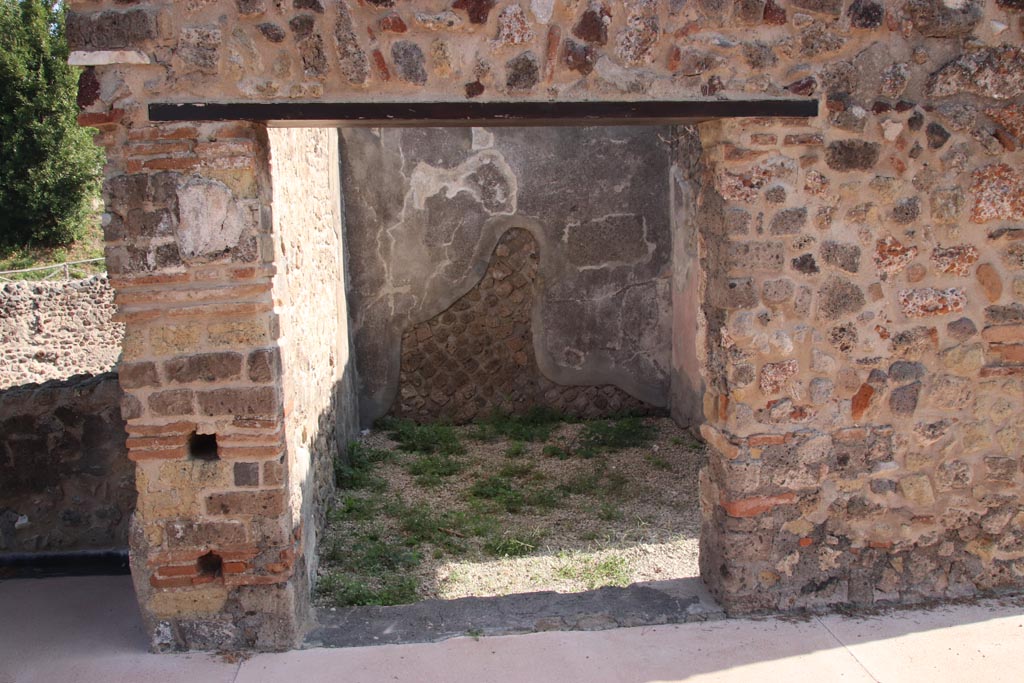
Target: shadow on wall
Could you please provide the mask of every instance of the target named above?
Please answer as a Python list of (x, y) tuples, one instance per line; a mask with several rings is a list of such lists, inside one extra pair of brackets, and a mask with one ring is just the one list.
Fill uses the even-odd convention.
[(120, 408), (122, 394), (115, 372), (93, 376), (81, 375), (67, 379), (19, 386), (0, 391), (0, 558), (5, 553), (28, 553), (120, 549), (127, 548), (128, 522), (136, 500), (134, 464), (127, 459), (126, 434)]

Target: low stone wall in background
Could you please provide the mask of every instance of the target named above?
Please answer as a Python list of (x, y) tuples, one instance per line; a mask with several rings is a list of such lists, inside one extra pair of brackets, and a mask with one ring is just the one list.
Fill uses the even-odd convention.
[(26, 383), (68, 378), (82, 373), (97, 374), (112, 370), (117, 363), (123, 335), (123, 324), (111, 322), (115, 309), (113, 292), (106, 277), (94, 276), (86, 279), (55, 282), (17, 282), (4, 284), (0, 289), (0, 390)]
[(127, 459), (125, 430), (120, 407), (122, 393), (115, 373), (76, 377), (67, 380), (25, 385), (0, 391), (0, 557), (6, 553), (46, 552), (127, 548), (128, 521), (136, 500), (134, 464)]

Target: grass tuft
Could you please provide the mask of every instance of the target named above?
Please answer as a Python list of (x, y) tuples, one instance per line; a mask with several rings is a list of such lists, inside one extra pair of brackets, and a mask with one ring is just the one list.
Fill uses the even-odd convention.
[(388, 450), (369, 448), (358, 442), (353, 441), (348, 444), (346, 455), (342, 457), (336, 457), (334, 461), (334, 470), (335, 482), (338, 488), (346, 490), (362, 489), (367, 488), (378, 491), (387, 489), (387, 482), (372, 473), (372, 468), (374, 464), (388, 459), (394, 455)]
[(515, 415), (499, 412), (495, 412), (485, 419), (477, 423), (476, 428), (472, 434), (473, 438), (482, 441), (491, 441), (501, 438), (523, 442), (542, 442), (550, 438), (551, 434), (558, 425), (566, 420), (561, 413), (545, 407), (534, 407), (524, 414), (520, 415)]
[(557, 570), (556, 574), (561, 578), (569, 580), (580, 581), (589, 590), (607, 586), (614, 586), (623, 587), (628, 585), (630, 577), (628, 561), (624, 557), (612, 554), (600, 560), (592, 558), (580, 557), (566, 557), (564, 562)]
[(494, 536), (485, 541), (484, 548), (488, 553), (498, 557), (519, 557), (528, 555), (537, 551), (542, 535), (534, 533)]
[(438, 453), (444, 455), (459, 455), (465, 453), (465, 447), (460, 441), (455, 430), (451, 425), (436, 423), (418, 424), (411, 420), (407, 419), (383, 418), (377, 422), (379, 427), (387, 432), (389, 437), (398, 443), (400, 450), (411, 453), (428, 454)]
[(348, 521), (362, 521), (371, 519), (378, 509), (378, 507), (374, 500), (367, 498), (362, 498), (349, 494), (343, 496), (338, 503), (329, 511), (328, 515), (329, 521), (333, 522)]
[(424, 486), (438, 486), (443, 478), (450, 477), (461, 472), (465, 466), (462, 462), (448, 454), (435, 453), (421, 455), (406, 465), (407, 472), (416, 477), (417, 484)]
[(521, 511), (525, 505), (525, 498), (522, 492), (516, 488), (508, 478), (493, 475), (477, 481), (469, 488), (469, 495), (474, 498), (492, 501), (510, 513), (515, 513)]
[(328, 599), (332, 604), (339, 607), (368, 605), (385, 606), (411, 603), (418, 600), (418, 583), (415, 578), (408, 576), (398, 576), (390, 575), (381, 577), (376, 586), (342, 572), (331, 572), (320, 577), (316, 587), (317, 594)]
[(577, 451), (582, 457), (592, 457), (597, 454), (612, 452), (628, 448), (647, 446), (652, 441), (656, 434), (656, 430), (643, 422), (642, 418), (634, 417), (627, 417), (616, 420), (600, 420), (588, 422), (579, 435)]
[(560, 460), (565, 460), (571, 457), (571, 453), (567, 448), (552, 444), (548, 444), (543, 447), (542, 451), (543, 455), (550, 457), (554, 457)]

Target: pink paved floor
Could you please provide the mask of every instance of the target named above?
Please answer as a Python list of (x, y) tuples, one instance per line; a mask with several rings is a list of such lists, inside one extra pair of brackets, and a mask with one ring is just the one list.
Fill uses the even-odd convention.
[(905, 681), (984, 681), (988, 683), (1024, 681), (1024, 599), (1014, 599), (899, 613), (865, 619), (832, 616), (806, 619), (727, 620), (709, 623), (590, 632), (559, 632), (479, 639), (459, 638), (433, 644), (309, 650), (261, 655), (233, 664), (210, 655), (152, 655), (147, 653), (127, 576), (0, 581), (0, 683), (131, 683), (308, 682), (325, 681), (366, 682), (383, 681), (492, 683), (496, 681), (563, 682), (678, 681)]

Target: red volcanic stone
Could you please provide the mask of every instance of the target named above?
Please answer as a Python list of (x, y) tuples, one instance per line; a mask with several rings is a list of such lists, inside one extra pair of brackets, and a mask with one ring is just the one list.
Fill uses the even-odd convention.
[(379, 24), (380, 30), (385, 32), (400, 33), (405, 33), (408, 29), (406, 24), (402, 18), (397, 14), (390, 14), (381, 18)]
[(925, 317), (941, 315), (962, 311), (966, 304), (966, 297), (962, 288), (937, 289), (933, 288), (918, 288), (914, 289), (903, 289), (898, 292), (898, 298), (905, 314), (909, 317)]
[(786, 180), (796, 174), (796, 164), (789, 158), (777, 157), (760, 162), (744, 172), (723, 171), (718, 178), (718, 188), (725, 199), (748, 202), (753, 202), (759, 194), (760, 190), (767, 186), (772, 179)]
[(1012, 152), (1017, 150), (1017, 144), (1015, 138), (1001, 128), (997, 128), (992, 131), (992, 135), (1005, 150)]
[(611, 13), (606, 4), (598, 2), (592, 2), (588, 8), (582, 15), (572, 30), (573, 35), (584, 41), (601, 45), (606, 45), (608, 37), (608, 26), (611, 21)]
[(998, 47), (992, 47), (966, 52), (945, 65), (930, 78), (928, 85), (928, 95), (942, 97), (969, 93), (993, 99), (1012, 99), (1024, 93), (1024, 48), (1005, 44)]
[(636, 65), (647, 61), (660, 34), (660, 30), (657, 15), (635, 13), (628, 18), (626, 30), (619, 34), (617, 40), (617, 53), (622, 60), (631, 65)]
[(796, 495), (792, 493), (787, 493), (773, 496), (761, 497), (754, 497), (736, 500), (721, 499), (720, 504), (727, 514), (732, 517), (753, 517), (769, 511), (779, 505), (796, 503)]
[(880, 3), (869, 0), (854, 0), (848, 8), (847, 13), (853, 27), (863, 29), (869, 29), (876, 28), (882, 25), (885, 14), (884, 6)]
[(851, 402), (851, 413), (853, 421), (860, 421), (864, 414), (870, 406), (871, 400), (875, 393), (875, 389), (867, 383), (861, 385), (857, 392), (853, 396)]
[(1019, 170), (1007, 164), (993, 164), (977, 169), (973, 174), (970, 192), (974, 199), (971, 220), (976, 223), (1002, 219), (1015, 220), (1024, 219), (1024, 179)]
[(811, 96), (815, 92), (817, 85), (817, 81), (813, 76), (809, 76), (796, 81), (786, 86), (785, 89), (797, 95), (806, 96)]
[(504, 45), (518, 45), (532, 40), (534, 35), (524, 11), (519, 5), (512, 4), (502, 10), (498, 18), (498, 31), (496, 41)]
[[(824, 196), (827, 192), (830, 185), (830, 181), (828, 177), (816, 170), (811, 170), (806, 173), (804, 188), (806, 192), (818, 196)], [(787, 144), (789, 137), (787, 136)]]
[(372, 54), (372, 60), (378, 76), (381, 80), (386, 82), (390, 80), (390, 72), (386, 63), (385, 59), (380, 51), (380, 50), (375, 49)]
[(711, 96), (716, 94), (724, 89), (724, 83), (718, 75), (713, 75), (708, 78), (707, 83), (701, 87), (702, 95), (707, 96)]
[(1002, 281), (996, 268), (990, 264), (986, 263), (979, 266), (976, 272), (976, 277), (978, 282), (990, 303), (995, 303), (1001, 297), (1003, 289)]
[(941, 272), (954, 274), (960, 276), (965, 276), (969, 274), (972, 266), (979, 258), (978, 250), (972, 245), (963, 244), (950, 247), (936, 247), (931, 254), (931, 259)]
[(893, 236), (889, 235), (877, 241), (875, 253), (873, 258), (880, 276), (884, 274), (891, 275), (898, 273), (917, 257), (918, 251), (916, 246), (906, 247)]
[(82, 109), (92, 104), (99, 98), (100, 90), (100, 84), (94, 67), (88, 67), (82, 71), (78, 83), (78, 90), (76, 102), (79, 108)]
[(680, 67), (682, 55), (680, 48), (677, 46), (672, 46), (669, 55), (667, 63), (667, 68), (670, 72), (674, 72)]
[(463, 10), (467, 12), (470, 22), (477, 24), (483, 24), (487, 22), (490, 12), (497, 3), (497, 0), (456, 0), (452, 5), (453, 9)]
[(1003, 108), (994, 108), (986, 109), (985, 113), (1004, 128), (1015, 137), (1024, 141), (1024, 106), (1014, 104)]
[(762, 392), (767, 395), (778, 393), (790, 378), (794, 376), (799, 370), (798, 360), (792, 359), (784, 361), (772, 363), (767, 363), (762, 367), (759, 382), (759, 386)]
[(592, 72), (596, 63), (597, 55), (596, 49), (592, 45), (579, 43), (572, 40), (567, 40), (565, 44), (565, 51), (564, 60), (569, 69), (576, 71), (583, 75), (586, 75)]
[(785, 25), (787, 18), (786, 10), (772, 0), (767, 0), (765, 5), (763, 17), (766, 24), (773, 25)]

